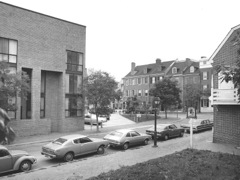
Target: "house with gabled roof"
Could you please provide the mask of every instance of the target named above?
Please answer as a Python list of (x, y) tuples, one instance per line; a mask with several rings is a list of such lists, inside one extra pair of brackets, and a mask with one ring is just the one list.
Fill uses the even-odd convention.
[(212, 63), (214, 72), (213, 73), (213, 90), (212, 94), (213, 98), (214, 114), (214, 125), (213, 142), (228, 143), (235, 144), (239, 146), (240, 144), (240, 103), (238, 100), (237, 89), (235, 89), (233, 84), (231, 81), (227, 83), (221, 80), (221, 72), (218, 73), (215, 69), (216, 66), (224, 64), (226, 66), (230, 66), (235, 64), (237, 59), (239, 56), (237, 52), (239, 47), (233, 45), (233, 41), (237, 36), (240, 32), (240, 25), (239, 25), (232, 28), (214, 52), (210, 58), (210, 60)]

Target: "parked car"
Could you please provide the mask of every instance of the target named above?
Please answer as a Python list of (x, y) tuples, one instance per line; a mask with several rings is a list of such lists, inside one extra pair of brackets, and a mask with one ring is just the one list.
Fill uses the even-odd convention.
[(120, 146), (125, 150), (129, 148), (129, 146), (142, 144), (147, 145), (152, 136), (149, 135), (140, 133), (134, 130), (128, 129), (120, 129), (122, 130), (117, 130), (110, 133), (103, 138), (104, 139), (109, 141), (110, 146), (114, 147), (119, 146)]
[[(158, 124), (156, 128), (157, 132), (157, 139), (161, 139), (168, 140), (169, 138), (176, 137), (183, 137), (184, 133), (184, 129), (183, 128), (179, 128), (174, 124)], [(146, 134), (151, 135), (153, 139), (154, 137), (154, 126), (146, 130)]]
[[(91, 124), (96, 125), (97, 123), (96, 115), (95, 114), (91, 114), (89, 115), (88, 113), (86, 116), (85, 114), (84, 123), (87, 124)], [(105, 122), (107, 122), (107, 117), (103, 117), (99, 116), (98, 119), (98, 124), (100, 125)]]
[(71, 134), (73, 135), (69, 135), (61, 137), (43, 146), (41, 154), (46, 156), (46, 157), (62, 159), (62, 157), (65, 162), (71, 161), (75, 158), (74, 157), (91, 153), (97, 152), (98, 154), (102, 154), (105, 152), (105, 148), (109, 145), (109, 142), (105, 140), (101, 139), (94, 138), (90, 138), (84, 135), (76, 134)]
[[(193, 132), (197, 132), (207, 130), (211, 130), (213, 126), (213, 122), (208, 119), (193, 119)], [(190, 132), (190, 124), (182, 124), (179, 126), (185, 129), (185, 132)]]
[(37, 161), (37, 160), (34, 156), (30, 156), (27, 152), (18, 150), (9, 150), (4, 146), (0, 145), (0, 173), (8, 172), (13, 171), (19, 171), (23, 172), (31, 170), (32, 166), (33, 163), (34, 165)]
[(110, 114), (106, 115), (99, 115), (100, 118), (106, 118), (107, 121), (110, 120)]

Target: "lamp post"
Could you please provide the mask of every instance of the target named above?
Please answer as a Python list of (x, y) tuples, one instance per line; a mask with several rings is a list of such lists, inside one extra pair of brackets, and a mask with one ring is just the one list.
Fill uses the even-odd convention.
[(156, 111), (157, 113), (157, 108), (160, 103), (160, 98), (158, 97), (154, 97), (153, 102), (153, 106), (155, 110), (155, 114), (154, 127), (154, 143), (153, 147), (158, 147), (157, 144), (157, 129), (156, 131), (157, 123), (157, 117), (156, 113), (157, 115)]

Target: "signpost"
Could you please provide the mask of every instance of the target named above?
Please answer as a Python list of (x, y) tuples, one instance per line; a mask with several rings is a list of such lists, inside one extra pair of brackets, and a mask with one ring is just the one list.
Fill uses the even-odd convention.
[(189, 107), (187, 113), (187, 117), (191, 118), (190, 119), (189, 121), (190, 129), (190, 147), (193, 148), (193, 118), (196, 118), (196, 109), (193, 107)]

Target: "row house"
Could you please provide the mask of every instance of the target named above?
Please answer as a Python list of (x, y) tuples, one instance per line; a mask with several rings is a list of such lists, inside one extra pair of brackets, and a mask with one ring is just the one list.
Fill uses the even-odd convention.
[(8, 62), (13, 72), (23, 71), (29, 74), (31, 90), (28, 95), (27, 100), (19, 97), (9, 102), (16, 104), (17, 108), (16, 112), (9, 112), (12, 119), (10, 125), (19, 136), (27, 136), (41, 134), (47, 134), (53, 132), (70, 132), (84, 129), (84, 100), (82, 92), (85, 64), (86, 28), (85, 26), (43, 14), (5, 3), (0, 2), (0, 61)]
[(216, 72), (215, 67), (219, 65), (231, 66), (235, 65), (236, 61), (239, 57), (239, 47), (234, 45), (234, 39), (239, 38), (240, 30), (240, 25), (239, 25), (232, 28), (217, 48), (214, 52), (210, 58), (210, 60), (212, 63), (214, 72), (213, 73), (213, 93), (212, 93), (214, 112), (214, 125), (213, 142), (222, 143), (228, 143), (233, 144), (240, 145), (240, 103), (238, 100), (237, 89), (235, 89), (233, 84), (231, 81), (227, 83), (221, 80), (221, 72)]
[[(159, 59), (156, 60), (156, 63), (152, 64), (143, 65), (137, 66), (133, 61), (131, 66), (131, 70), (123, 79), (123, 101), (126, 101), (128, 97), (138, 96), (136, 97), (144, 103), (149, 104), (153, 101), (149, 95), (149, 91), (154, 85), (158, 81), (165, 77), (171, 77), (178, 82), (179, 88), (183, 91), (186, 84), (200, 84), (200, 76), (199, 63), (188, 58), (186, 60), (182, 60), (164, 61), (163, 62)], [(183, 93), (181, 93), (181, 99), (183, 103), (182, 105), (185, 106), (185, 103), (183, 97)]]

